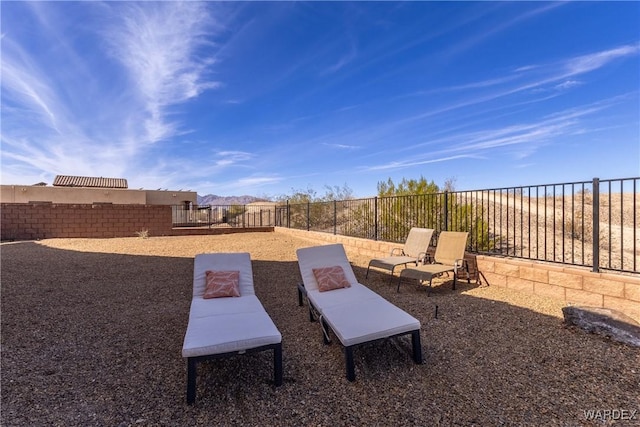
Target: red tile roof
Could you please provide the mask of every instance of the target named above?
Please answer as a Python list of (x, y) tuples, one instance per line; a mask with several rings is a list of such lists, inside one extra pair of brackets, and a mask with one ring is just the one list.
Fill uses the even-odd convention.
[(53, 186), (71, 187), (86, 187), (109, 188), (113, 188), (128, 189), (127, 179), (116, 178), (88, 177), (57, 175), (53, 183)]

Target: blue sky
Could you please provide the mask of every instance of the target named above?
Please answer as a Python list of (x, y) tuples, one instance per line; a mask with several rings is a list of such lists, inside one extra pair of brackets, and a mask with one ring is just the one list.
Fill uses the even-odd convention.
[(1, 2), (2, 105), (1, 140), (2, 184), (52, 183), (56, 174), (126, 178), (130, 188), (193, 190), (200, 194), (278, 196), (309, 187), (322, 194), (327, 186), (348, 186), (358, 198), (376, 195), (378, 182), (424, 177), (441, 185), (452, 178), (458, 190), (640, 176), (640, 2), (485, 2)]

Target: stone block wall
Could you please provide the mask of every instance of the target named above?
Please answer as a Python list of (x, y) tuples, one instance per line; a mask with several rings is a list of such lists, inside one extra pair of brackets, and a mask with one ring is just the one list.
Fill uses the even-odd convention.
[[(640, 322), (640, 276), (620, 273), (594, 273), (586, 268), (553, 264), (534, 261), (468, 254), (466, 258), (470, 264), (472, 280), (477, 280), (481, 283), (557, 299), (569, 305), (583, 305), (617, 310)], [(289, 233), (319, 244), (344, 243), (346, 252), (373, 258), (388, 255), (390, 250), (399, 244), (334, 235), (327, 233), (312, 232), (276, 227), (276, 232)]]
[(636, 275), (608, 272), (595, 273), (585, 268), (551, 264), (533, 261), (493, 257), (478, 255), (476, 260), (481, 279), (491, 286), (497, 286), (557, 299), (562, 301), (569, 305), (583, 305), (617, 310), (640, 322), (640, 277)]
[(145, 230), (152, 236), (172, 235), (172, 212), (170, 206), (154, 205), (79, 204), (25, 203), (7, 204), (3, 203), (0, 206), (1, 225), (0, 232), (2, 240), (30, 240), (50, 238), (96, 238), (135, 237), (137, 232)]

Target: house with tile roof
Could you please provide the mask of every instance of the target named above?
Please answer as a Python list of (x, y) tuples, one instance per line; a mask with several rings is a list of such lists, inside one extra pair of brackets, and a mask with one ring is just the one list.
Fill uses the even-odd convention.
[(107, 203), (116, 204), (163, 205), (197, 205), (197, 192), (191, 191), (129, 189), (127, 180), (122, 178), (89, 177), (77, 176), (59, 175), (55, 177), (52, 187), (43, 183), (31, 185), (0, 185), (0, 203), (26, 203), (83, 204)]

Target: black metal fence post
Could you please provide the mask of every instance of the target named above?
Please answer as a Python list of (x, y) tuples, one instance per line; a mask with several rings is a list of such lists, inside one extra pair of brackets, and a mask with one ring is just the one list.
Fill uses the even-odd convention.
[(593, 211), (592, 215), (593, 227), (593, 245), (592, 249), (593, 257), (593, 265), (592, 272), (599, 272), (599, 250), (600, 246), (599, 213), (600, 208), (599, 195), (600, 191), (599, 184), (599, 178), (593, 178), (593, 182), (592, 186), (593, 190)]
[(374, 240), (377, 241), (379, 236), (378, 229), (378, 197), (375, 197), (374, 200)]
[(444, 213), (443, 211), (444, 218), (443, 220), (444, 222), (442, 226), (442, 231), (447, 231), (448, 229), (448, 191), (445, 190), (444, 195)]
[(333, 223), (334, 233), (332, 234), (336, 235), (337, 233), (337, 201), (334, 200), (333, 202), (334, 208)]
[(307, 222), (307, 231), (310, 231), (311, 222), (310, 215), (310, 202), (307, 202)]

